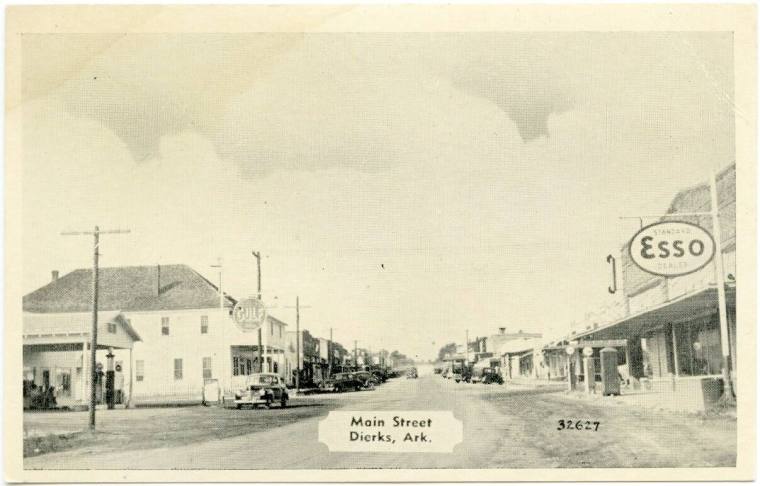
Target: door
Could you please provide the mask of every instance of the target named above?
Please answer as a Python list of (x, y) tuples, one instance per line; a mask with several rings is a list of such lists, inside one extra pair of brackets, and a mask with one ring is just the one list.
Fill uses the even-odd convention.
[(42, 385), (44, 390), (45, 390), (49, 389), (50, 385), (50, 370), (48, 369), (43, 369), (42, 372)]

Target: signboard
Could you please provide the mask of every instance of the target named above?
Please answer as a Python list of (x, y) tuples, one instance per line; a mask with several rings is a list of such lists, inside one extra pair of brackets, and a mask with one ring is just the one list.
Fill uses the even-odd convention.
[(575, 352), (575, 348), (572, 346), (567, 346), (565, 349), (566, 354), (569, 355), (573, 355)]
[(700, 226), (688, 222), (672, 221), (665, 221), (646, 226), (639, 230), (630, 241), (629, 248), (630, 256), (634, 263), (645, 272), (660, 276), (671, 277), (684, 275), (698, 271), (707, 265), (714, 257), (716, 250), (716, 244), (711, 234)]
[(591, 357), (593, 354), (593, 348), (586, 346), (583, 350), (583, 355), (587, 357)]
[(232, 313), (233, 319), (244, 332), (251, 332), (259, 329), (265, 321), (266, 317), (266, 310), (261, 300), (254, 298), (250, 298), (239, 301), (235, 306)]

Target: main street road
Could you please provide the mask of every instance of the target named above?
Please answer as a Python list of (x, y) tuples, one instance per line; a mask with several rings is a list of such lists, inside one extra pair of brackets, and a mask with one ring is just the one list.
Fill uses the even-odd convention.
[[(225, 469), (409, 468), (656, 467), (729, 466), (734, 464), (736, 451), (736, 421), (728, 417), (704, 417), (641, 410), (617, 403), (613, 397), (596, 403), (547, 389), (511, 386), (459, 384), (429, 374), (416, 380), (403, 378), (390, 381), (374, 391), (312, 397), (301, 400), (321, 403), (320, 413), (302, 417), (289, 416), (287, 411), (196, 409), (196, 414), (267, 414), (271, 419), (289, 422), (277, 428), (255, 429), (236, 436), (214, 439), (212, 434), (192, 442), (146, 450), (105, 451), (90, 447), (26, 458), (25, 468), (84, 469)], [(329, 411), (335, 409), (364, 411), (385, 410), (451, 410), (464, 424), (464, 441), (451, 453), (403, 453), (329, 452), (326, 446), (318, 441), (318, 423)], [(558, 430), (558, 420), (579, 419), (601, 422), (598, 430)], [(176, 408), (176, 417), (189, 411)], [(171, 420), (172, 414), (163, 414), (164, 420)], [(156, 433), (160, 434), (161, 426), (156, 424)], [(207, 424), (215, 424), (213, 415)]]

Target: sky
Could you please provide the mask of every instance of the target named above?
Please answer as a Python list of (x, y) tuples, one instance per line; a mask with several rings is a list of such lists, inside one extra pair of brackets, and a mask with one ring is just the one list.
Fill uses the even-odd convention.
[(24, 35), (22, 101), (8, 109), (21, 111), (23, 123), (23, 286), (29, 292), (49, 282), (51, 269), (64, 273), (91, 265), (91, 240), (60, 235), (61, 231), (122, 228), (132, 233), (101, 238), (101, 266), (187, 264), (217, 283), (218, 269), (210, 267), (222, 258), (224, 289), (238, 299), (255, 294), (256, 268), (251, 250), (261, 251), (263, 297), (272, 314), (294, 326), (296, 295), (302, 304), (301, 323), (314, 334), (326, 337), (332, 326), (336, 341), (376, 349), (394, 349), (425, 360), (446, 343), (495, 333), (501, 327), (560, 336), (596, 308), (614, 304), (606, 255), (615, 255), (638, 228), (638, 221), (620, 217), (662, 214), (678, 191), (699, 183), (734, 160), (732, 37), (727, 33), (525, 33)]

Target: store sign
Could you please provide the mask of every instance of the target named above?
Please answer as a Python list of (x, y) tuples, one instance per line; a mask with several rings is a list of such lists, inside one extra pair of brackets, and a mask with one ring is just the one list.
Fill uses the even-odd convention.
[(233, 319), (244, 332), (251, 332), (257, 330), (262, 326), (266, 318), (266, 310), (261, 300), (254, 298), (250, 298), (241, 301), (236, 304), (233, 310), (232, 315)]
[(711, 234), (700, 226), (691, 223), (675, 221), (667, 221), (649, 225), (641, 229), (631, 240), (629, 247), (630, 256), (636, 265), (644, 271), (654, 275), (670, 277), (684, 275), (698, 271), (707, 265), (714, 257), (716, 250), (716, 244)]

